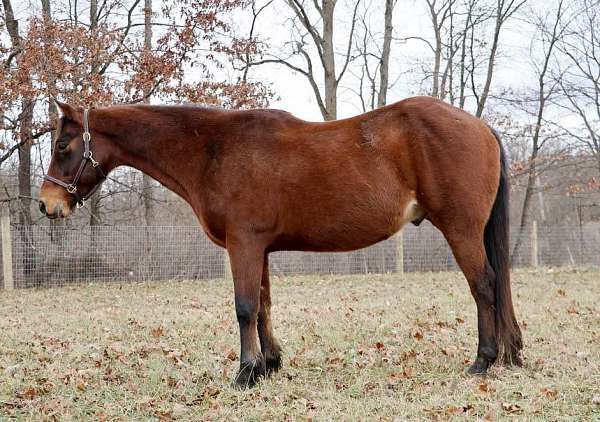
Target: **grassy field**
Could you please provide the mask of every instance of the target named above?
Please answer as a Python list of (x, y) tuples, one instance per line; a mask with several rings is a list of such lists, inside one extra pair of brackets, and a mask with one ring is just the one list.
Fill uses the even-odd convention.
[(275, 331), (284, 349), (284, 367), (280, 372), (249, 391), (238, 391), (230, 385), (238, 364), (238, 331), (235, 319), (231, 282), (223, 281), (81, 286), (41, 290), (0, 292), (0, 419), (103, 420), (393, 420), (478, 418), (482, 420), (600, 420), (600, 271), (574, 270), (517, 271), (513, 276), (518, 318), (522, 325), (526, 346), (523, 369), (493, 368), (487, 377), (468, 377), (464, 372), (476, 349), (475, 306), (459, 273), (408, 274), (404, 276), (322, 276), (274, 278), (273, 285)]

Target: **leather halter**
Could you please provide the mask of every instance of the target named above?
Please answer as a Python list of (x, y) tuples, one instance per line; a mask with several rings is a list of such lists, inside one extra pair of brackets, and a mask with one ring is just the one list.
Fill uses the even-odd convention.
[(102, 170), (99, 163), (93, 158), (93, 154), (90, 146), (91, 138), (91, 134), (89, 130), (89, 109), (85, 108), (83, 114), (83, 133), (82, 137), (84, 145), (83, 157), (78, 169), (72, 182), (68, 183), (47, 174), (44, 175), (44, 179), (54, 183), (66, 189), (69, 194), (73, 195), (76, 199), (77, 208), (83, 207), (85, 202), (89, 199), (100, 185), (100, 183), (86, 195), (82, 198), (78, 193), (77, 185), (85, 168), (89, 161), (102, 180), (106, 179), (106, 175)]

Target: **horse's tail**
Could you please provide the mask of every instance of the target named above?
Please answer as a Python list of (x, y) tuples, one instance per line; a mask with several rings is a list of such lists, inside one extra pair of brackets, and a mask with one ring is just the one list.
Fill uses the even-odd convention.
[(499, 349), (498, 357), (504, 357), (504, 362), (521, 365), (520, 352), (522, 348), (522, 335), (515, 316), (511, 292), (509, 248), (509, 185), (506, 155), (499, 136), (494, 130), (490, 128), (498, 143), (500, 150), (500, 179), (496, 197), (484, 233), (484, 241), (487, 258), (495, 274), (495, 320), (496, 336)]

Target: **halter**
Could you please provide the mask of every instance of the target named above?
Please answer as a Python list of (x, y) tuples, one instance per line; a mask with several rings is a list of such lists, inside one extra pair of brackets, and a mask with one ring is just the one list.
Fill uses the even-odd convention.
[(85, 202), (91, 197), (98, 187), (100, 183), (86, 195), (83, 198), (78, 194), (77, 185), (82, 174), (89, 161), (102, 180), (106, 179), (106, 175), (102, 170), (98, 162), (93, 158), (93, 154), (90, 148), (91, 136), (89, 129), (89, 120), (88, 122), (89, 109), (85, 108), (83, 114), (83, 133), (82, 137), (84, 145), (83, 157), (78, 169), (72, 182), (68, 183), (46, 174), (44, 175), (44, 179), (52, 182), (66, 189), (69, 194), (73, 195), (76, 199), (77, 208), (83, 207)]

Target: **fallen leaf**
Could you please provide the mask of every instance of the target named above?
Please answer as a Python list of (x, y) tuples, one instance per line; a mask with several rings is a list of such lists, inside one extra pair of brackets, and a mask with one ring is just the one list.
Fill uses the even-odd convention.
[(202, 395), (205, 397), (211, 397), (213, 398), (218, 397), (221, 391), (217, 386), (213, 385), (209, 385), (204, 388)]
[(37, 388), (33, 387), (30, 387), (19, 391), (17, 391), (16, 396), (18, 398), (30, 400), (32, 400), (42, 392)]
[(510, 413), (517, 413), (521, 411), (522, 411), (522, 407), (520, 405), (506, 402), (503, 402), (502, 405), (503, 410)]
[(87, 383), (85, 381), (81, 380), (79, 380), (76, 385), (76, 386), (78, 390), (83, 392), (84, 391), (87, 389)]
[(552, 399), (556, 399), (558, 395), (558, 392), (555, 390), (547, 388), (544, 388), (542, 391), (543, 394), (548, 398)]
[(151, 329), (151, 334), (154, 338), (158, 338), (163, 336), (165, 335), (165, 331), (163, 327), (161, 326)]
[(490, 391), (490, 385), (485, 382), (483, 382), (478, 385), (478, 390), (482, 392), (486, 393)]

